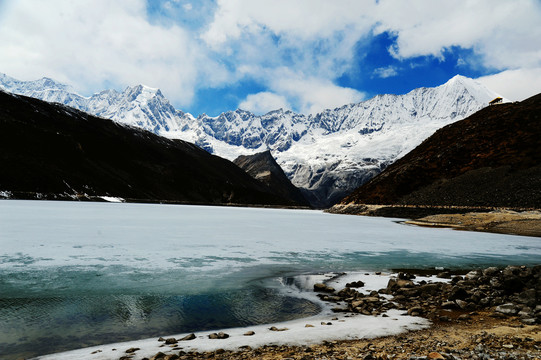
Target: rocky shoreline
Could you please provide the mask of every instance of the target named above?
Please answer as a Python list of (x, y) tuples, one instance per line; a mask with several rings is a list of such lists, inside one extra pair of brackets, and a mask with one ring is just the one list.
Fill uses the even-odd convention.
[[(357, 290), (364, 286), (362, 281), (351, 282), (338, 291), (324, 283), (315, 284), (314, 289), (322, 300), (333, 304), (333, 310), (337, 315), (347, 317), (354, 314), (360, 314), (385, 317), (388, 309), (399, 309), (404, 315), (421, 316), (431, 320), (432, 324), (430, 328), (400, 335), (373, 339), (338, 341), (327, 341), (317, 345), (295, 346), (268, 345), (255, 349), (245, 346), (235, 351), (219, 349), (207, 352), (184, 352), (180, 343), (195, 338), (192, 334), (183, 339), (158, 339), (163, 342), (164, 350), (147, 359), (152, 360), (201, 359), (300, 359), (304, 360), (343, 359), (385, 360), (400, 359), (420, 360), (505, 359), (541, 359), (541, 265), (532, 267), (520, 266), (509, 266), (503, 269), (494, 267), (471, 271), (464, 275), (453, 274), (449, 271), (441, 271), (434, 281), (413, 281), (416, 276), (413, 272), (400, 272), (396, 277), (389, 280), (386, 288), (364, 294)], [(129, 349), (118, 360), (131, 360), (138, 349)], [(228, 338), (226, 333), (209, 334), (216, 339)], [(270, 329), (274, 331), (288, 331), (286, 328)]]

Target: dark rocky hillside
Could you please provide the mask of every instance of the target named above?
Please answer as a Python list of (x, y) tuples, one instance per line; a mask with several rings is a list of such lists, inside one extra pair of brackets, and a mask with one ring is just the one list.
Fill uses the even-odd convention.
[(122, 197), (129, 201), (174, 202), (208, 204), (225, 204), (292, 205), (297, 203), (272, 194), (268, 188), (227, 160), (211, 155), (193, 144), (178, 140), (170, 140), (140, 129), (124, 126), (109, 120), (101, 119), (59, 104), (52, 104), (30, 98), (0, 92), (0, 191), (3, 197), (32, 199), (36, 198), (57, 199), (92, 199), (98, 196)]
[(308, 202), (304, 197), (300, 190), (292, 184), (285, 174), (281, 167), (277, 164), (270, 151), (265, 151), (254, 155), (240, 156), (236, 159), (233, 162), (255, 179), (263, 183), (274, 191), (273, 192), (285, 198), (292, 199), (298, 203), (306, 206), (310, 206)]
[(522, 102), (497, 105), (488, 107), (463, 120), (442, 128), (411, 152), (390, 166), (386, 170), (342, 200), (341, 204), (427, 205), (434, 206), (471, 206), (525, 208), (541, 208), (541, 93)]

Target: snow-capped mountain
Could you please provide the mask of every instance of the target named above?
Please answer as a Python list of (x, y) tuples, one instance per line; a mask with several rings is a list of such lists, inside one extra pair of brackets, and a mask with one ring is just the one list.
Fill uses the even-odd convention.
[(175, 109), (159, 90), (140, 85), (126, 88), (123, 92), (106, 90), (87, 98), (79, 95), (67, 86), (46, 78), (40, 80), (25, 82), (16, 80), (5, 75), (0, 75), (0, 88), (10, 92), (65, 104), (93, 114), (127, 124), (144, 128), (160, 135), (193, 142), (210, 152), (232, 160), (238, 156), (270, 150), (293, 184), (301, 188), (313, 205), (328, 206), (368, 180), (394, 161), (413, 149), (439, 128), (464, 118), (483, 108), (498, 95), (474, 80), (458, 75), (439, 87), (416, 89), (404, 95), (380, 95), (363, 102), (327, 110), (315, 115), (304, 115), (280, 109), (258, 116), (243, 110), (229, 111), (212, 118), (204, 114), (196, 117)]

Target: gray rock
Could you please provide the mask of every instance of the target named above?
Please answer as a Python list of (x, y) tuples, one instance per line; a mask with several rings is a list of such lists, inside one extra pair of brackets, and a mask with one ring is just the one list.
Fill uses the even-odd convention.
[(519, 311), (519, 309), (515, 304), (511, 303), (505, 303), (507, 304), (503, 304), (496, 307), (495, 311), (503, 314), (510, 315), (514, 315), (518, 313)]
[(474, 280), (478, 278), (481, 274), (481, 272), (477, 270), (475, 270), (468, 272), (465, 276), (465, 278), (468, 280)]
[(491, 267), (484, 269), (483, 272), (482, 272), (484, 276), (487, 276), (492, 277), (497, 275), (501, 272), (500, 271), (497, 267)]
[(446, 301), (441, 304), (441, 307), (445, 309), (454, 309), (458, 307), (458, 305), (453, 301)]
[(191, 333), (193, 334), (190, 334), (178, 340), (181, 341), (187, 341), (192, 340), (196, 338), (195, 334)]
[(223, 332), (218, 332), (220, 333), (213, 333), (209, 335), (208, 336), (209, 339), (225, 339), (229, 338), (229, 335)]
[(469, 304), (465, 301), (458, 299), (455, 301), (459, 308), (464, 309), (468, 308), (468, 306)]

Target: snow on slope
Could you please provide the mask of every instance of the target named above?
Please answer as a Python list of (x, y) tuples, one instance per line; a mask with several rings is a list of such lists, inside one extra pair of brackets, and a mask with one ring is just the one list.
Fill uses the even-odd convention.
[(140, 85), (126, 88), (122, 93), (112, 90), (106, 90), (87, 98), (78, 95), (67, 86), (46, 78), (40, 80), (25, 82), (0, 74), (0, 87), (7, 91), (65, 104), (93, 114), (127, 124), (144, 128), (166, 137), (181, 139), (195, 143), (208, 151), (232, 160), (238, 156), (259, 152), (269, 149), (292, 182), (301, 189), (313, 204), (322, 207), (330, 205), (381, 171), (385, 167), (410, 151), (441, 127), (464, 118), (483, 108), (498, 95), (474, 80), (458, 75), (439, 87), (416, 89), (405, 95), (380, 95), (363, 102), (325, 110), (318, 114), (308, 116), (280, 109), (258, 116), (243, 110), (229, 111), (212, 118), (204, 114), (196, 117), (175, 109), (159, 90)]

